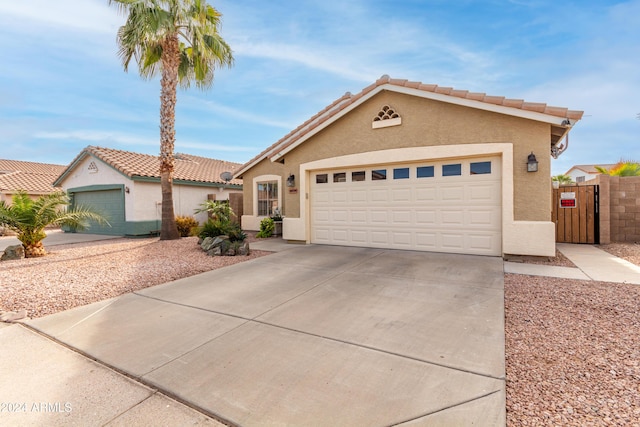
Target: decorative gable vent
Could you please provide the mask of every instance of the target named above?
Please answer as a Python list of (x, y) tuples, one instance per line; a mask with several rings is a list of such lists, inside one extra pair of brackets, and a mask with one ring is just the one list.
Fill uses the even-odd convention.
[(388, 105), (384, 105), (378, 113), (373, 119), (372, 128), (375, 129), (386, 127), (401, 125), (401, 118), (397, 112), (392, 107)]
[(91, 161), (87, 168), (89, 173), (93, 174), (98, 172), (98, 170), (97, 166), (94, 161)]

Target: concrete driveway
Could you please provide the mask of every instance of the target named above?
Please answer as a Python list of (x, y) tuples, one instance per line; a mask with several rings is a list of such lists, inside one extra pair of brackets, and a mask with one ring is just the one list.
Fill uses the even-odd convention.
[(503, 264), (500, 258), (342, 247), (293, 245), (286, 251), (28, 322), (31, 327), (221, 420), (240, 425), (347, 425), (351, 426), (426, 425), (505, 425), (505, 398)]

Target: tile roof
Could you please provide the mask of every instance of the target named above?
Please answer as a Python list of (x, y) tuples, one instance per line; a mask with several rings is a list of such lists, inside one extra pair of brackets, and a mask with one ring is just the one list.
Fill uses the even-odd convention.
[(500, 96), (494, 96), (446, 87), (401, 79), (393, 79), (384, 74), (380, 79), (365, 88), (360, 92), (354, 95), (348, 92), (339, 98), (246, 163), (238, 170), (241, 174), (255, 163), (265, 157), (273, 157), (278, 153), (294, 144), (306, 135), (342, 111), (355, 103), (381, 86), (387, 85), (399, 88), (405, 88), (442, 95), (454, 98), (509, 108), (526, 112), (538, 113), (570, 120), (572, 124), (583, 117), (583, 111), (572, 110), (562, 107), (549, 106), (544, 103), (527, 102), (520, 99), (511, 99)]
[(19, 190), (23, 190), (30, 194), (38, 195), (51, 193), (55, 191), (53, 183), (58, 176), (65, 170), (66, 166), (62, 165), (49, 164), (14, 160), (0, 159), (0, 192), (5, 193), (14, 193)]
[(587, 173), (596, 174), (601, 173), (597, 171), (596, 166), (601, 167), (606, 169), (610, 169), (615, 166), (617, 165), (615, 164), (598, 164), (594, 165), (590, 164), (591, 165), (575, 165), (570, 168), (567, 172), (568, 173), (573, 169), (578, 169)]
[[(88, 146), (73, 160), (65, 173), (72, 169), (76, 163), (87, 155), (91, 155), (105, 162), (131, 179), (138, 177), (160, 178), (158, 156), (94, 146)], [(175, 162), (174, 181), (178, 180), (198, 182), (237, 185), (242, 185), (242, 179), (233, 179), (227, 183), (219, 176), (224, 172), (233, 172), (239, 169), (241, 164), (180, 153), (175, 153)]]

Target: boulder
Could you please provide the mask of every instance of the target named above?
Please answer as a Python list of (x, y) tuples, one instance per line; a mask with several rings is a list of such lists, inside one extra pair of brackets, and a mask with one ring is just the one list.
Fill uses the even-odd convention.
[(14, 245), (6, 247), (5, 251), (0, 259), (0, 261), (21, 259), (25, 258), (25, 252), (24, 248), (21, 244), (19, 245)]
[(250, 255), (250, 249), (249, 242), (245, 241), (244, 241), (242, 245), (237, 249), (236, 254), (237, 255), (247, 256)]

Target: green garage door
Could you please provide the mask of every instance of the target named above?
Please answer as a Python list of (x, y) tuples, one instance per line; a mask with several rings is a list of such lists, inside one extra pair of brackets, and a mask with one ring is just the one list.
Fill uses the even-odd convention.
[(108, 221), (111, 227), (99, 224), (93, 221), (90, 222), (90, 227), (81, 233), (112, 235), (125, 235), (125, 218), (124, 199), (122, 189), (110, 189), (108, 190), (77, 192), (74, 193), (74, 205), (78, 206), (82, 205), (88, 207), (104, 216)]

